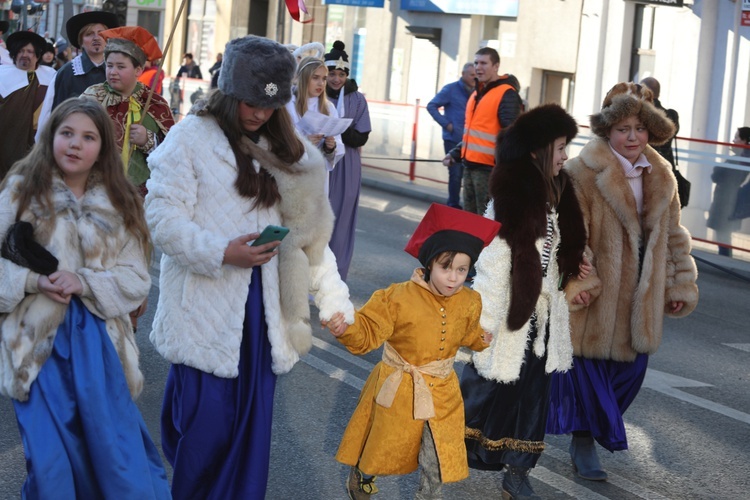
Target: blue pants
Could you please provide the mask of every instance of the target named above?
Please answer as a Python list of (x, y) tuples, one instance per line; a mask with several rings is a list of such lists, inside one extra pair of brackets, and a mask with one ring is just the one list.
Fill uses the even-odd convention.
[[(449, 178), (448, 185), (448, 199), (446, 204), (451, 207), (461, 209), (462, 207), (460, 201), (460, 193), (463, 174), (463, 163), (459, 161), (448, 167)], [(449, 140), (444, 140), (445, 153), (447, 154), (458, 144)]]

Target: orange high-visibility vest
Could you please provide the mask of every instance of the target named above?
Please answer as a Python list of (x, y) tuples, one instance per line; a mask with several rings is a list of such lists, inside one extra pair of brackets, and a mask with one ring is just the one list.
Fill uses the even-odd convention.
[(475, 104), (477, 91), (472, 93), (467, 103), (465, 115), (465, 125), (463, 139), (462, 158), (469, 162), (495, 166), (495, 145), (497, 136), (501, 129), (498, 117), (498, 111), (502, 98), (507, 90), (514, 90), (513, 86), (505, 83), (492, 89), (482, 97), (478, 104)]

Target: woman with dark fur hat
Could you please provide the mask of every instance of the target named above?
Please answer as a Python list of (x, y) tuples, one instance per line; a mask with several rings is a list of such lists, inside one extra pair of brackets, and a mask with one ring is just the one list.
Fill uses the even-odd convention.
[(506, 470), (503, 481), (503, 499), (536, 498), (528, 480), (529, 470), (534, 467), (542, 451), (552, 372), (568, 370), (572, 363), (568, 310), (562, 286), (569, 278), (585, 277), (590, 267), (584, 262), (585, 234), (582, 217), (573, 188), (562, 169), (566, 146), (577, 135), (576, 121), (558, 105), (547, 104), (520, 115), (513, 125), (500, 134), (496, 151), (496, 164), (490, 180), (491, 201), (486, 214), (503, 224), (497, 237), (478, 259), (474, 288), (482, 297), (481, 327), (494, 336), (490, 349), (473, 355), (473, 363), (466, 366), (461, 376), (461, 387), (465, 402), (467, 451), (470, 467), (485, 470)]
[[(230, 41), (226, 46), (218, 87), (167, 135), (163, 143), (147, 156), (151, 175), (147, 183), (146, 216), (155, 246), (161, 250), (160, 295), (150, 338), (158, 352), (172, 363), (166, 386), (162, 415), (162, 443), (165, 456), (174, 468), (172, 491), (174, 499), (264, 499), (269, 468), (273, 402), (277, 375), (288, 372), (312, 346), (309, 293), (313, 294), (322, 320), (342, 312), (350, 324), (355, 318), (346, 285), (338, 275), (334, 256), (327, 246), (333, 226), (333, 214), (324, 192), (325, 162), (319, 150), (298, 135), (284, 106), (291, 98), (291, 85), (296, 63), (286, 47), (263, 37), (248, 36)], [(284, 241), (251, 246), (268, 225), (283, 225), (290, 230)]]
[(622, 416), (635, 397), (644, 379), (649, 355), (656, 351), (661, 341), (664, 316), (685, 317), (696, 307), (698, 299), (697, 272), (691, 253), (690, 233), (680, 224), (680, 205), (676, 182), (669, 164), (649, 144), (660, 145), (674, 136), (674, 126), (665, 113), (654, 106), (652, 94), (648, 88), (632, 83), (619, 83), (606, 95), (601, 112), (591, 116), (591, 130), (597, 136), (585, 146), (578, 157), (567, 162), (565, 168), (574, 186), (584, 218), (593, 270), (586, 279), (570, 283), (565, 292), (571, 300), (571, 332), (574, 354), (573, 370), (554, 376), (547, 432), (555, 434), (573, 433), (570, 454), (579, 476), (591, 480), (607, 480), (596, 453), (595, 440), (611, 452), (628, 448)]

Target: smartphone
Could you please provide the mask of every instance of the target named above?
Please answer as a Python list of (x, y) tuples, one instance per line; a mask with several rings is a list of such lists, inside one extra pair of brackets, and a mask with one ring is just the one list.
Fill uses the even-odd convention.
[(289, 229), (282, 226), (269, 225), (261, 232), (260, 236), (251, 243), (251, 246), (258, 246), (275, 241), (280, 241), (289, 233)]

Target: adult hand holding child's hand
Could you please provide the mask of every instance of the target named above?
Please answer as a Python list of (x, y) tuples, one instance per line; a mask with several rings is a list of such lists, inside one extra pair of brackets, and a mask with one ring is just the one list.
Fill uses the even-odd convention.
[(343, 314), (339, 312), (334, 315), (329, 321), (321, 320), (321, 326), (328, 328), (335, 337), (339, 337), (346, 331), (347, 325)]

